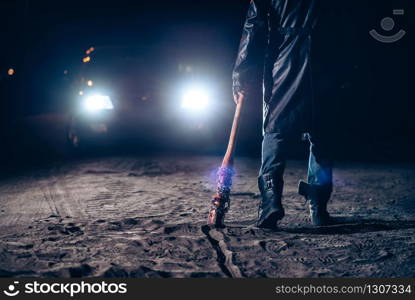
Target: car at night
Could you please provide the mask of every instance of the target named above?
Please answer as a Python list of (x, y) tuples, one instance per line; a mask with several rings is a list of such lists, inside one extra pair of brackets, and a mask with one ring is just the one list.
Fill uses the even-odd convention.
[(72, 86), (72, 106), (67, 134), (67, 139), (70, 146), (75, 149), (85, 146), (104, 145), (108, 143), (117, 143), (121, 140), (132, 139), (136, 142), (154, 140), (158, 141), (171, 139), (180, 144), (193, 144), (206, 139), (215, 132), (215, 126), (220, 123), (221, 99), (223, 92), (217, 80), (212, 80), (213, 76), (207, 76), (208, 72), (192, 64), (186, 63), (173, 53), (158, 53), (157, 48), (127, 47), (116, 47), (91, 47), (86, 51)]

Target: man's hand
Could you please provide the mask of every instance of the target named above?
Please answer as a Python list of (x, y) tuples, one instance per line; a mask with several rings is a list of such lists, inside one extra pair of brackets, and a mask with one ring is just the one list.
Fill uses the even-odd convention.
[(245, 94), (243, 91), (242, 92), (238, 92), (234, 94), (234, 101), (236, 105), (238, 104), (240, 100)]

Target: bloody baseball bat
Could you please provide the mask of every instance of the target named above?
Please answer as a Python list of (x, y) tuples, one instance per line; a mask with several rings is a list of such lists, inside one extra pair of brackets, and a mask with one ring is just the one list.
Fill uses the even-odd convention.
[(224, 227), (224, 217), (230, 206), (230, 195), (232, 184), (232, 177), (234, 173), (233, 167), (234, 155), (236, 144), (236, 140), (239, 127), (242, 109), (245, 95), (243, 94), (239, 94), (236, 107), (229, 140), (228, 145), (222, 164), (217, 173), (217, 188), (212, 200), (208, 218), (208, 224), (217, 227)]

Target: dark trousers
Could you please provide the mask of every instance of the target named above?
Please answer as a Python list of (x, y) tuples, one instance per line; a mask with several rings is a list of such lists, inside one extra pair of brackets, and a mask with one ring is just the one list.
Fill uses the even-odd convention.
[[(259, 175), (261, 176), (265, 174), (272, 174), (274, 178), (282, 180), (285, 168), (287, 156), (287, 139), (282, 135), (278, 133), (265, 133), (263, 138), (262, 149), (262, 162)], [(332, 162), (330, 153), (328, 148), (323, 141), (317, 138), (313, 138), (310, 134), (305, 134), (310, 144), (310, 149), (308, 167), (308, 176), (307, 180), (310, 185), (331, 186), (332, 184)]]

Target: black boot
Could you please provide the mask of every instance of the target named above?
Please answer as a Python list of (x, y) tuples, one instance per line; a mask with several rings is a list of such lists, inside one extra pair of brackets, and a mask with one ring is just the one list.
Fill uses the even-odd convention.
[(330, 198), (332, 190), (332, 185), (312, 185), (307, 183), (303, 181), (300, 181), (299, 186), (299, 194), (303, 196), (310, 201), (309, 205), (311, 222), (313, 226), (324, 226), (330, 224), (331, 222), (329, 213), (327, 211), (327, 204)]
[(281, 179), (277, 179), (270, 174), (265, 174), (258, 178), (258, 183), (262, 198), (261, 202), (259, 206), (257, 226), (263, 228), (275, 229), (277, 225), (277, 221), (281, 220), (284, 216), (284, 210), (281, 203), (283, 185), (283, 181)]

